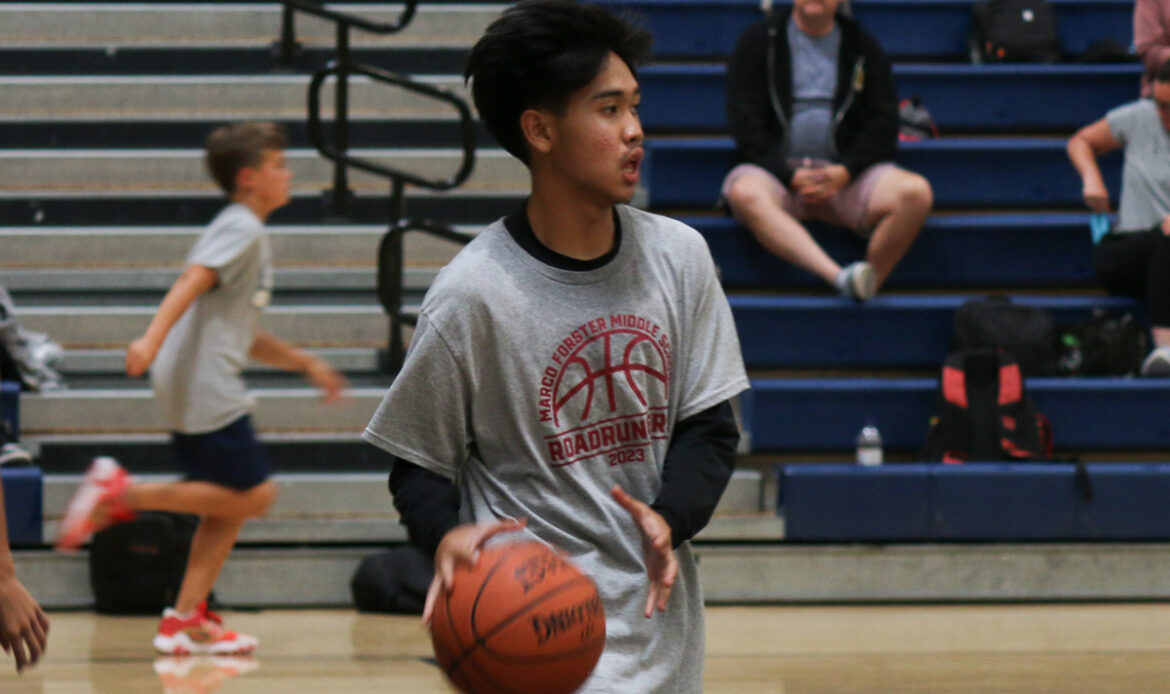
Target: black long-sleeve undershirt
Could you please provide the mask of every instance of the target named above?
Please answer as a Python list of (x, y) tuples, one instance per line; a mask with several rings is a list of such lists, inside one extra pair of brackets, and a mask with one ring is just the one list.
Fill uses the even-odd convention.
[[(708, 522), (734, 470), (735, 454), (739, 434), (730, 401), (726, 401), (677, 423), (663, 465), (662, 485), (657, 499), (649, 505), (663, 517), (671, 529), (673, 545), (677, 547), (697, 534)], [(394, 457), (389, 485), (395, 506), (413, 544), (433, 555), (444, 535), (459, 524), (460, 499), (458, 489), (450, 480), (404, 459)]]

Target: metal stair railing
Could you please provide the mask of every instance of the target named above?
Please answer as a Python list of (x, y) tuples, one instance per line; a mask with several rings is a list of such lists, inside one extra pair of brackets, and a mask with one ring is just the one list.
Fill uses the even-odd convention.
[[(417, 323), (417, 317), (404, 310), (404, 235), (409, 232), (422, 232), (460, 243), (468, 243), (474, 236), (428, 219), (405, 219), (405, 188), (407, 184), (440, 192), (456, 188), (469, 178), (474, 168), (476, 143), (475, 124), (470, 108), (460, 96), (438, 87), (414, 81), (410, 77), (352, 61), (350, 55), (349, 32), (351, 27), (382, 34), (396, 33), (406, 27), (414, 16), (419, 0), (408, 0), (396, 22), (378, 23), (327, 8), (313, 0), (282, 0), (284, 7), (280, 55), (283, 62), (289, 63), (296, 47), (294, 19), (295, 11), (302, 11), (337, 23), (336, 59), (314, 73), (308, 87), (308, 132), (310, 141), (324, 157), (334, 162), (334, 176), (329, 208), (334, 214), (345, 216), (349, 210), (348, 167), (390, 179), (390, 225), (378, 247), (377, 295), (390, 320), (388, 344), (382, 360), (383, 369), (395, 373), (401, 366), (405, 352), (404, 328)], [(349, 154), (348, 99), (349, 76), (354, 74), (447, 103), (457, 111), (463, 159), (460, 168), (448, 178), (427, 178)], [(330, 76), (335, 78), (333, 141), (327, 141), (321, 116), (321, 90)]]

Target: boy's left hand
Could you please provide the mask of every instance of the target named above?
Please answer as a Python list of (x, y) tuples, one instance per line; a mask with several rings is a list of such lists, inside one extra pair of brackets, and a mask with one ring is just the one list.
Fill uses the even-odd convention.
[(322, 398), (324, 402), (329, 403), (336, 402), (341, 398), (343, 390), (349, 386), (344, 376), (323, 359), (314, 358), (306, 370), (306, 376), (323, 394)]
[(644, 612), (646, 618), (651, 617), (655, 608), (660, 612), (665, 611), (678, 573), (678, 562), (673, 550), (671, 530), (665, 519), (647, 504), (632, 497), (616, 484), (610, 491), (615, 500), (630, 514), (642, 535), (644, 556), (650, 585), (650, 590)]
[(136, 378), (145, 374), (158, 352), (158, 346), (153, 344), (145, 336), (133, 341), (128, 347), (125, 360), (126, 373), (129, 377)]

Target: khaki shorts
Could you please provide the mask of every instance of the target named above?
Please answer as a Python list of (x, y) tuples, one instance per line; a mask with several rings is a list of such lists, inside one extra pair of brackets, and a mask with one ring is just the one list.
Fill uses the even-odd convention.
[(872, 231), (867, 222), (867, 212), (874, 187), (877, 181), (885, 172), (899, 168), (891, 163), (879, 163), (865, 169), (857, 179), (852, 181), (824, 203), (813, 205), (806, 205), (799, 196), (789, 192), (773, 174), (758, 165), (746, 163), (735, 167), (725, 177), (722, 187), (722, 193), (725, 200), (732, 185), (741, 177), (748, 174), (759, 174), (771, 182), (773, 191), (781, 208), (797, 220), (814, 220), (849, 228), (866, 239)]

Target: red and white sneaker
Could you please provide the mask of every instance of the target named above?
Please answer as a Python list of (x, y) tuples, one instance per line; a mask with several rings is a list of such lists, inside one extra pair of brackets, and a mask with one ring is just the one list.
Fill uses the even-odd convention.
[(98, 457), (93, 461), (80, 486), (70, 501), (60, 527), (56, 545), (61, 551), (73, 551), (89, 540), (95, 532), (115, 523), (135, 519), (135, 513), (126, 503), (125, 494), (132, 477), (111, 457)]
[(153, 644), (158, 652), (170, 655), (241, 655), (251, 653), (259, 643), (257, 638), (227, 630), (222, 627), (222, 619), (207, 608), (206, 602), (201, 602), (194, 611), (185, 615), (171, 608), (165, 609)]

